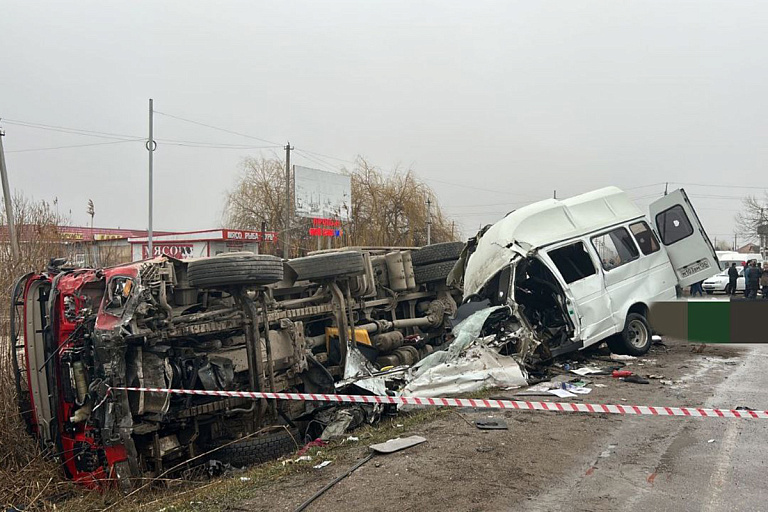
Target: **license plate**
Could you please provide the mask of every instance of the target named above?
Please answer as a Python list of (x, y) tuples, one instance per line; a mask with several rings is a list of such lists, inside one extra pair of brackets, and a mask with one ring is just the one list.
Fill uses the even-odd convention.
[(702, 259), (681, 269), (679, 269), (679, 273), (682, 278), (686, 278), (709, 268), (711, 267), (707, 259)]

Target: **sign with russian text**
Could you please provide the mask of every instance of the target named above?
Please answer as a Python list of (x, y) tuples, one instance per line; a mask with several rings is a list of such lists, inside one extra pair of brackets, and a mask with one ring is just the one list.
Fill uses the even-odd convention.
[(225, 241), (261, 242), (273, 242), (277, 241), (277, 232), (265, 232), (249, 230), (239, 230), (225, 229), (223, 232), (223, 237)]
[[(189, 243), (176, 243), (170, 244), (160, 243), (162, 244), (153, 243), (153, 257), (167, 256), (179, 259), (193, 258), (193, 244)], [(147, 244), (144, 244), (142, 248), (142, 259), (150, 258)]]

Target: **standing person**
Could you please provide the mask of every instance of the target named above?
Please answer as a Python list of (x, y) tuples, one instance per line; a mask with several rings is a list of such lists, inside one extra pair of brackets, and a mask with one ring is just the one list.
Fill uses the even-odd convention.
[(737, 287), (737, 281), (739, 272), (734, 261), (731, 266), (728, 270), (729, 283), (727, 293), (732, 296), (736, 295)]
[(749, 276), (750, 270), (751, 260), (750, 260), (745, 263), (745, 265), (743, 269), (743, 275), (745, 280), (745, 284), (744, 295), (745, 298), (749, 296)]
[(768, 262), (764, 262), (762, 272), (760, 279), (761, 290), (763, 299), (768, 299)]
[(702, 285), (703, 281), (698, 281), (700, 282), (693, 283), (690, 288), (690, 293), (691, 297), (695, 297), (698, 293), (699, 296), (703, 296), (703, 289)]
[(757, 264), (756, 260), (753, 260), (750, 264), (748, 276), (748, 280), (749, 292), (748, 298), (752, 299), (756, 298), (757, 294), (760, 284), (760, 279), (762, 275), (761, 268)]

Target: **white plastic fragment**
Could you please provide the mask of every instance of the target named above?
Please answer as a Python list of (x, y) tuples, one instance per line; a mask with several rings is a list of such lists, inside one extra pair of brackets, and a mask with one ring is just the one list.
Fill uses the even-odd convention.
[(629, 355), (621, 354), (614, 354), (612, 353), (610, 357), (611, 360), (616, 361), (632, 361), (637, 359), (637, 357)]
[(557, 389), (553, 389), (546, 391), (551, 394), (552, 394), (561, 398), (565, 398), (576, 397), (577, 395), (573, 393), (572, 393), (568, 390), (567, 390), (559, 388)]
[(601, 373), (602, 369), (586, 366), (581, 368), (570, 370), (572, 374), (573, 373), (577, 375), (584, 376), (592, 374), (596, 374)]
[(321, 463), (314, 466), (312, 467), (315, 469), (321, 469), (331, 464), (331, 462), (330, 460), (326, 460)]

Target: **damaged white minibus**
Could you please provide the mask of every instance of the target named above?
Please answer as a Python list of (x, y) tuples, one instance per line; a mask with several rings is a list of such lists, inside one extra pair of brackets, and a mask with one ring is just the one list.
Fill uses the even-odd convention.
[(608, 187), (564, 200), (548, 199), (513, 211), (469, 241), (448, 282), (458, 283), (463, 278), (464, 302), (487, 301), (492, 305), (509, 305), (520, 323), (530, 331), (539, 358), (545, 359), (606, 341), (614, 352), (638, 356), (648, 352), (652, 338), (647, 316), (651, 302), (676, 298), (679, 289), (703, 280), (719, 272), (717, 256), (684, 190), (677, 190), (650, 204), (648, 216), (619, 188)]

